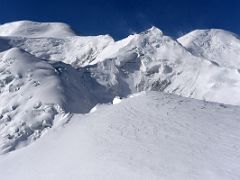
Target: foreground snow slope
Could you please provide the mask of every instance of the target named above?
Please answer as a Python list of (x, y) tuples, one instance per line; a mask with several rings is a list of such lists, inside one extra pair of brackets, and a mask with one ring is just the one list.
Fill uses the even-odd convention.
[(39, 140), (27, 147), (0, 157), (0, 169), (1, 179), (15, 180), (16, 178), (20, 180), (37, 179), (46, 180), (56, 179), (60, 180), (71, 179), (141, 179), (171, 180), (176, 179), (193, 180), (239, 180), (240, 176), (240, 142), (240, 108), (238, 107), (212, 103), (154, 92), (140, 93), (139, 95), (122, 100), (119, 104), (98, 106), (95, 112), (85, 115), (74, 115), (69, 123), (64, 128), (56, 129)]

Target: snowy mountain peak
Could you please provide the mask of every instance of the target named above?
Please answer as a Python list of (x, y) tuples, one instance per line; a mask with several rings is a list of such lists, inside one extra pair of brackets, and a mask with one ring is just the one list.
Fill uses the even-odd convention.
[(199, 41), (203, 43), (205, 42), (206, 43), (211, 41), (215, 43), (223, 43), (221, 44), (227, 43), (231, 43), (231, 41), (239, 40), (239, 37), (235, 34), (231, 32), (225, 30), (219, 29), (205, 29), (201, 30), (195, 30), (179, 38), (178, 40), (181, 44), (186, 45), (193, 42)]
[(162, 36), (163, 36), (163, 32), (161, 30), (154, 26), (151, 27), (151, 28), (144, 32), (142, 33), (147, 33), (151, 35)]
[(219, 29), (207, 29), (205, 30), (196, 30), (189, 33), (179, 38), (178, 41), (179, 42), (190, 51), (193, 55), (206, 58), (207, 59), (217, 64), (218, 65), (230, 68), (240, 69), (240, 51), (239, 53), (240, 45), (240, 41), (239, 37), (235, 34), (228, 31), (223, 30)]
[(57, 38), (65, 37), (74, 36), (75, 34), (67, 24), (61, 23), (51, 22), (53, 23), (42, 23), (30, 21), (17, 21), (15, 22), (7, 23), (0, 25), (0, 36), (6, 36), (25, 37), (33, 38), (42, 37), (59, 37)]
[(200, 29), (194, 30), (190, 32), (183, 36), (181, 37), (183, 37), (187, 35), (192, 36), (203, 36), (220, 37), (218, 38), (225, 36), (236, 36), (237, 38), (237, 35), (229, 31), (221, 29), (216, 29), (212, 28), (214, 29)]

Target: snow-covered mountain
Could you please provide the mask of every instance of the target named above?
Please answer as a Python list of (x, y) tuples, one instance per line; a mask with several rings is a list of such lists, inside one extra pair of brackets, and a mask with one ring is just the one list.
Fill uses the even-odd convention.
[(222, 66), (234, 69), (240, 69), (240, 55), (239, 51), (240, 45), (240, 38), (236, 34), (226, 31), (219, 29), (212, 29), (208, 30), (196, 30), (189, 33), (179, 38), (178, 41), (179, 42), (190, 51), (193, 55), (205, 58), (219, 66)]
[[(58, 121), (65, 118), (69, 115), (66, 113), (87, 113), (97, 103), (102, 101), (98, 101), (87, 87), (89, 85), (94, 85), (94, 82), (84, 82), (83, 71), (77, 70), (66, 64), (59, 62), (51, 62), (37, 58), (26, 52), (16, 48), (12, 48), (0, 54), (1, 58), (0, 65), (0, 117), (1, 121), (0, 126), (0, 136), (1, 134), (0, 144), (1, 150), (6, 151), (12, 150), (22, 141), (30, 141), (40, 136), (42, 132), (45, 128), (52, 127), (54, 119), (57, 117)], [(103, 96), (105, 92), (100, 92), (102, 87), (95, 86)]]
[[(78, 36), (68, 25), (61, 23), (42, 23), (27, 21), (20, 21), (0, 25), (0, 155), (27, 145), (45, 134), (50, 128), (59, 131), (63, 125), (75, 119), (94, 121), (85, 126), (93, 126), (108, 137), (109, 130), (97, 122), (98, 118), (110, 126), (114, 120), (120, 121), (114, 131), (123, 127), (130, 128), (127, 124), (131, 121), (132, 126), (142, 124), (146, 127), (150, 126), (149, 135), (144, 132), (130, 129), (129, 133), (139, 134), (141, 144), (148, 144), (146, 139), (159, 141), (153, 148), (161, 145), (159, 139), (154, 139), (155, 133), (151, 133), (153, 129), (161, 129), (158, 125), (159, 118), (170, 113), (175, 113), (166, 128), (174, 129), (175, 125), (170, 123), (178, 118), (190, 125), (189, 133), (193, 133), (191, 128), (196, 128), (194, 123), (199, 121), (201, 126), (194, 136), (200, 133), (199, 141), (207, 140), (206, 144), (211, 143), (211, 131), (220, 132), (214, 124), (218, 122), (220, 127), (227, 125), (231, 128), (238, 128), (238, 108), (222, 104), (240, 105), (240, 55), (240, 42), (238, 36), (226, 31), (213, 29), (209, 30), (196, 30), (176, 40), (163, 34), (158, 28), (153, 27), (141, 33), (131, 35), (124, 39), (116, 41), (109, 35), (89, 36)], [(122, 97), (128, 99), (131, 95), (143, 91), (158, 91), (183, 96), (184, 98), (162, 94), (143, 95), (135, 100), (140, 104), (135, 107), (142, 109), (150, 107), (154, 109), (150, 103), (155, 97), (174, 108), (167, 111), (162, 103), (158, 102), (156, 111), (161, 110), (162, 115), (149, 110), (149, 118), (136, 109), (130, 112), (122, 110), (120, 114), (107, 117), (103, 114), (109, 114), (115, 107), (104, 108), (96, 113), (95, 119), (91, 119), (92, 115), (82, 115), (97, 110), (105, 104), (120, 102)], [(232, 130), (233, 136), (220, 139), (214, 136), (212, 141), (222, 149), (219, 155), (230, 152), (235, 156), (237, 150), (230, 149), (225, 151), (221, 144), (228, 141), (233, 142), (233, 137), (237, 136), (237, 131)], [(210, 172), (198, 177), (215, 176), (219, 168), (210, 167), (210, 163), (220, 163), (225, 160), (213, 159), (209, 161)], [(234, 163), (223, 177), (240, 177), (233, 169)], [(161, 163), (159, 158), (146, 168), (165, 168)], [(184, 146), (183, 149), (190, 147), (193, 139), (186, 145), (173, 141), (174, 150), (177, 150), (177, 146)], [(182, 114), (176, 113), (174, 107), (182, 101), (187, 103), (181, 108)], [(122, 108), (132, 108), (132, 100), (126, 100), (126, 104)], [(127, 122), (119, 118), (125, 114), (131, 117)], [(199, 110), (201, 103), (206, 103), (207, 110)], [(7, 162), (12, 162), (10, 154), (10, 159), (0, 161), (0, 167)], [(112, 151), (109, 143), (103, 145), (106, 151)], [(139, 114), (144, 117), (137, 123), (135, 114)], [(127, 172), (126, 178), (134, 177), (139, 175)], [(160, 179), (154, 171), (149, 171), (153, 178)], [(125, 159), (123, 163), (135, 163), (139, 161)], [(29, 150), (23, 150), (18, 153), (30, 153), (32, 146), (28, 146)], [(209, 129), (205, 135), (200, 135), (209, 124)], [(152, 148), (149, 152), (154, 160), (155, 154)], [(59, 147), (68, 140), (61, 138)], [(206, 154), (201, 154), (201, 164), (206, 157)], [(198, 170), (192, 172), (192, 177), (197, 176)], [(170, 130), (168, 136), (175, 135), (174, 131)], [(95, 148), (96, 145), (85, 144), (90, 148)], [(218, 102), (223, 104), (207, 103), (206, 101)], [(80, 136), (87, 132), (83, 131), (80, 135), (75, 134), (72, 136)], [(193, 98), (204, 101), (191, 100), (186, 98)], [(192, 166), (199, 166), (194, 160)], [(184, 164), (189, 171), (191, 171), (191, 167)], [(119, 168), (125, 172), (121, 163)], [(93, 139), (99, 135), (90, 135)], [(183, 139), (187, 139), (187, 134), (184, 134)], [(136, 150), (137, 146), (127, 152)], [(169, 164), (168, 170), (174, 167)], [(211, 156), (213, 150), (208, 149)], [(190, 107), (197, 108), (196, 112)], [(183, 150), (182, 158), (186, 155)], [(197, 144), (197, 148), (204, 149)], [(51, 144), (53, 139), (46, 143)], [(39, 154), (40, 159), (44, 156)], [(20, 175), (26, 176), (19, 171)], [(230, 171), (234, 174), (229, 176)], [(229, 119), (234, 122), (230, 124)], [(0, 174), (4, 173), (4, 168)], [(147, 177), (147, 172), (143, 177)], [(162, 177), (171, 178), (163, 175)], [(114, 145), (113, 149), (118, 147)], [(190, 118), (187, 114), (191, 114)], [(79, 177), (83, 177), (80, 173)]]

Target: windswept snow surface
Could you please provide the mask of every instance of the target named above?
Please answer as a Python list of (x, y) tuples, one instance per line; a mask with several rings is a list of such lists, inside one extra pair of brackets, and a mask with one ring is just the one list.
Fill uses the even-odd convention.
[(99, 106), (95, 112), (85, 115), (74, 115), (69, 123), (64, 127), (52, 131), (39, 140), (27, 147), (0, 157), (0, 171), (1, 179), (15, 180), (16, 178), (20, 180), (39, 180), (48, 180), (56, 179), (60, 180), (71, 179), (102, 179), (106, 180), (119, 179), (127, 179), (131, 180), (135, 179), (168, 180), (178, 179), (185, 180), (239, 180), (240, 176), (240, 130), (240, 108), (227, 105), (211, 103), (155, 92), (147, 92), (131, 98), (123, 99), (121, 103), (113, 105), (107, 105)]

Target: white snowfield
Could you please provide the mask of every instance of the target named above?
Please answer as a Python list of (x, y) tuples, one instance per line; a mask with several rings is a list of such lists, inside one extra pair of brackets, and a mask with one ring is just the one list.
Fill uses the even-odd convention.
[[(27, 21), (19, 21), (0, 25), (0, 155), (0, 179), (69, 179), (203, 179), (240, 179), (239, 173), (239, 125), (240, 85), (240, 41), (238, 36), (232, 33), (218, 29), (204, 30), (196, 30), (176, 40), (163, 34), (158, 28), (153, 27), (144, 32), (131, 35), (124, 39), (116, 41), (108, 35), (92, 36), (80, 36), (74, 33), (68, 25), (61, 23), (43, 23)], [(136, 96), (132, 94), (144, 91), (148, 92)], [(33, 172), (25, 171), (31, 167)], [(164, 93), (157, 93), (151, 91), (159, 91)]]
[(240, 108), (232, 106), (205, 102), (156, 92), (149, 92), (140, 94), (131, 98), (123, 99), (120, 104), (112, 105), (99, 106), (95, 112), (85, 115), (74, 115), (69, 123), (64, 127), (55, 129), (47, 134), (39, 140), (26, 147), (0, 157), (0, 171), (1, 179), (13, 180), (17, 179), (32, 180), (51, 180), (55, 179), (60, 180), (72, 179), (103, 180), (120, 180), (125, 179), (134, 180), (204, 180), (239, 180), (240, 176), (240, 130)]

